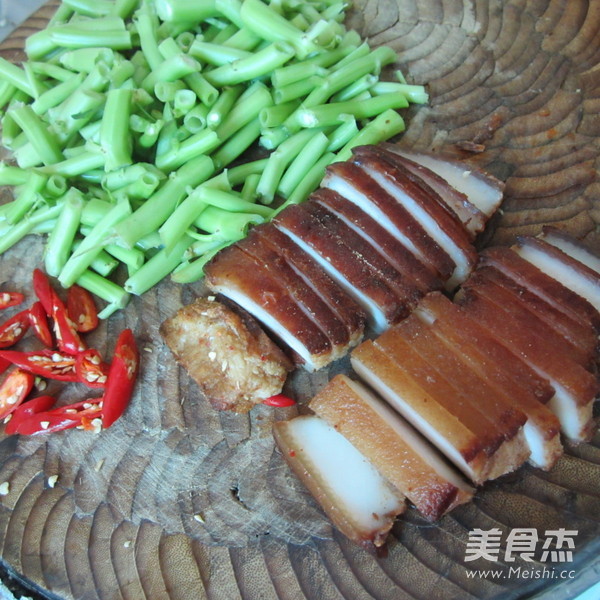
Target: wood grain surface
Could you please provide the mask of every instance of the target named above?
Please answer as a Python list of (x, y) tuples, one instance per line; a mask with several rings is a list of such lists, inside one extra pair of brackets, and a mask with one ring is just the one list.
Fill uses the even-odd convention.
[[(212, 410), (160, 341), (158, 327), (163, 320), (203, 291), (201, 285), (179, 286), (165, 281), (103, 324), (89, 341), (109, 356), (119, 330), (132, 326), (143, 350), (141, 379), (129, 410), (113, 427), (97, 435), (75, 430), (39, 438), (7, 437), (0, 433), (0, 482), (10, 482), (10, 493), (0, 498), (0, 555), (4, 563), (50, 597), (65, 599), (297, 600), (510, 599), (530, 597), (567, 598), (598, 579), (600, 540), (600, 434), (587, 444), (570, 449), (549, 474), (528, 467), (483, 487), (473, 500), (432, 526), (411, 509), (394, 526), (387, 558), (377, 559), (352, 545), (338, 534), (282, 461), (270, 435), (273, 420), (293, 417), (334, 372), (349, 371), (347, 360), (311, 376), (299, 370), (289, 381), (290, 390), (300, 402), (299, 408), (275, 409), (259, 406), (248, 415), (219, 414)], [(387, 44), (399, 51), (401, 68), (412, 82), (428, 84), (431, 105), (412, 109), (403, 143), (422, 148), (461, 150), (507, 183), (505, 205), (482, 243), (509, 243), (516, 234), (536, 232), (546, 223), (560, 225), (600, 250), (598, 169), (600, 146), (600, 0), (358, 0), (349, 21), (374, 45)], [(512, 527), (578, 530), (573, 568), (578, 581), (467, 578), (464, 557), (470, 529), (500, 527), (504, 539)], [(40, 263), (42, 243), (29, 237), (0, 259), (0, 279), (30, 295), (31, 270)], [(0, 47), (1, 55), (17, 61), (25, 34), (43, 26), (57, 3), (51, 2)], [(495, 566), (507, 574), (510, 566), (530, 566), (519, 559), (514, 563), (498, 562)], [(86, 391), (74, 385), (65, 392), (79, 398)], [(51, 475), (59, 476), (54, 488), (47, 484)]]

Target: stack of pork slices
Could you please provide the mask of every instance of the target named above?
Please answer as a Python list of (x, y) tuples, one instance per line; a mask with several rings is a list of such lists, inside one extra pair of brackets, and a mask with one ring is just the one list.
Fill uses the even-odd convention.
[(543, 469), (550, 469), (562, 453), (561, 434), (573, 443), (587, 440), (596, 428), (591, 409), (600, 389), (597, 374), (597, 347), (600, 328), (600, 259), (575, 240), (555, 229), (547, 229), (538, 237), (521, 237), (513, 247), (493, 247), (482, 252), (476, 269), (451, 301), (439, 291), (424, 296), (412, 314), (376, 338), (362, 343), (351, 354), (352, 367), (366, 385), (339, 374), (309, 403), (315, 414), (275, 424), (275, 437), (283, 455), (339, 529), (351, 539), (371, 549), (382, 545), (396, 515), (404, 511), (406, 499), (432, 521), (471, 497), (474, 486), (514, 470), (527, 461)]
[(245, 239), (218, 253), (205, 267), (206, 283), (212, 291), (226, 296), (251, 314), (291, 351), (296, 361), (310, 371), (316, 370), (345, 355), (362, 340), (365, 327), (377, 334), (408, 316), (423, 296), (433, 290), (452, 290), (469, 275), (478, 258), (472, 242), (502, 201), (503, 183), (459, 161), (428, 154), (409, 152), (392, 145), (356, 147), (352, 160), (331, 164), (320, 188), (304, 203), (284, 208), (270, 223), (255, 227)]

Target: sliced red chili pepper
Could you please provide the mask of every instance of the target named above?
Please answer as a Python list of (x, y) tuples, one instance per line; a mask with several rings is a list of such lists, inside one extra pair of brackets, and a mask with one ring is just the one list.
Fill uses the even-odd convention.
[(282, 394), (277, 394), (266, 399), (261, 403), (273, 407), (287, 407), (295, 405), (296, 401)]
[(0, 419), (3, 419), (15, 410), (24, 400), (30, 392), (34, 384), (35, 378), (32, 374), (21, 369), (17, 368), (8, 374), (0, 386)]
[(66, 308), (58, 296), (55, 293), (52, 299), (52, 318), (54, 322), (54, 332), (57, 342), (58, 348), (64, 352), (75, 355), (86, 349), (85, 344), (79, 335), (73, 323), (68, 317)]
[(10, 435), (17, 433), (17, 429), (20, 423), (24, 420), (35, 414), (51, 409), (57, 400), (52, 396), (44, 395), (26, 401), (19, 405), (12, 414), (10, 420), (6, 425), (5, 429), (5, 433)]
[(18, 367), (33, 374), (52, 379), (63, 381), (78, 381), (75, 367), (76, 361), (76, 357), (57, 350), (44, 349), (39, 351), (30, 352), (8, 351), (9, 350), (0, 351), (0, 358), (7, 360)]
[(20, 304), (24, 301), (24, 295), (20, 293), (16, 292), (0, 292), (0, 310)]
[(85, 289), (77, 285), (73, 285), (68, 289), (67, 296), (67, 313), (78, 332), (83, 333), (91, 331), (97, 327), (99, 322), (97, 309), (91, 294)]
[(0, 348), (6, 348), (11, 346), (18, 342), (25, 334), (29, 328), (30, 324), (29, 315), (29, 310), (24, 310), (14, 315), (0, 326)]
[(52, 316), (52, 304), (53, 298), (56, 294), (48, 278), (44, 272), (36, 268), (33, 273), (33, 287), (35, 293), (45, 310), (48, 316)]
[(33, 435), (58, 431), (83, 425), (83, 421), (86, 420), (86, 424), (84, 428), (95, 419), (99, 419), (101, 415), (101, 403), (93, 400), (86, 400), (77, 403), (68, 405), (54, 409), (40, 412), (34, 414), (21, 420), (15, 427), (14, 433), (26, 435)]
[(29, 318), (31, 326), (35, 335), (46, 347), (53, 347), (53, 338), (48, 323), (47, 314), (41, 302), (37, 301), (29, 308)]
[(98, 350), (90, 348), (77, 355), (76, 364), (76, 371), (79, 381), (90, 387), (97, 388), (101, 388), (105, 387), (109, 370), (109, 365), (104, 362)]
[(7, 369), (12, 363), (4, 358), (0, 358), (0, 374), (4, 373)]
[(125, 409), (131, 397), (139, 368), (139, 354), (133, 333), (130, 329), (126, 329), (121, 332), (117, 341), (107, 380), (104, 396), (102, 415), (103, 426), (106, 428), (113, 424), (121, 415)]

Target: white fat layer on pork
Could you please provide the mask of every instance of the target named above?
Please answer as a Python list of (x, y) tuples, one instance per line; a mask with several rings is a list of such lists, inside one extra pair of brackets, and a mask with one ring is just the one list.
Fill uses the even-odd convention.
[(330, 498), (364, 530), (376, 530), (385, 523), (385, 516), (402, 512), (404, 504), (388, 483), (362, 454), (342, 435), (320, 418), (315, 416), (306, 416), (289, 421), (289, 427), (293, 434), (297, 446), (295, 450), (296, 454), (302, 453), (304, 459), (310, 461), (316, 479), (327, 483)]
[(360, 208), (363, 212), (371, 217), (383, 227), (392, 235), (407, 249), (414, 255), (422, 261), (427, 259), (419, 251), (410, 238), (397, 228), (388, 218), (383, 211), (364, 194), (355, 189), (352, 185), (341, 177), (336, 175), (326, 174), (322, 184), (323, 187), (333, 190)]
[(437, 473), (447, 481), (462, 490), (471, 492), (472, 488), (454, 471), (433, 446), (398, 414), (358, 383), (350, 381), (350, 384), (368, 404), (395, 432), (404, 442), (408, 445)]
[(514, 248), (517, 254), (551, 277), (558, 281), (575, 293), (582, 297), (592, 304), (596, 309), (600, 311), (600, 287), (559, 259), (549, 255), (539, 249), (528, 246)]
[(478, 480), (478, 476), (457, 449), (436, 429), (400, 396), (369, 370), (364, 364), (352, 357), (351, 359), (352, 365), (357, 374), (382, 396), (388, 403), (429, 440), (469, 478), (475, 481)]
[(547, 233), (542, 236), (543, 240), (562, 251), (574, 259), (580, 262), (600, 275), (600, 258), (596, 256), (579, 245), (551, 233)]
[(572, 397), (561, 385), (551, 380), (551, 383), (555, 390), (555, 395), (549, 400), (549, 406), (559, 420), (563, 434), (569, 439), (576, 442), (585, 440), (592, 414), (593, 401), (584, 406), (579, 406)]
[(308, 372), (312, 372), (318, 368), (314, 363), (308, 350), (293, 334), (286, 329), (265, 309), (248, 297), (237, 290), (222, 286), (214, 285), (211, 289), (215, 292), (220, 293), (236, 303), (247, 311), (260, 321), (269, 329), (275, 333), (278, 337), (301, 357), (305, 362), (304, 366)]
[(456, 267), (447, 284), (448, 289), (453, 289), (459, 284), (466, 280), (471, 270), (468, 258), (461, 247), (455, 243), (430, 214), (411, 197), (390, 181), (382, 174), (373, 169), (365, 168), (366, 172), (377, 184), (398, 201), (415, 217), (431, 237), (448, 253), (455, 263)]
[(447, 162), (428, 155), (406, 153), (395, 150), (399, 154), (435, 172), (453, 187), (467, 196), (470, 202), (482, 212), (489, 217), (496, 211), (502, 200), (502, 192), (471, 171), (466, 164), (464, 166)]
[(355, 286), (336, 268), (324, 257), (291, 231), (278, 224), (278, 228), (292, 240), (303, 251), (317, 261), (335, 282), (339, 285), (364, 308), (368, 315), (370, 324), (374, 332), (378, 334), (388, 328), (389, 323), (380, 307), (369, 297)]

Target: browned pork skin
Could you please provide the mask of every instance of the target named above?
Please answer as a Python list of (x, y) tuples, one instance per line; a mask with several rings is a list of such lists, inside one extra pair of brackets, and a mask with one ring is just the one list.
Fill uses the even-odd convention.
[(274, 424), (273, 432), (277, 444), (289, 466), (309, 490), (336, 527), (350, 540), (371, 551), (376, 551), (382, 547), (397, 515), (401, 514), (406, 508), (405, 500), (376, 470), (357, 449), (332, 427), (316, 416), (302, 416), (290, 421), (279, 421)]
[(269, 273), (263, 265), (234, 245), (219, 252), (205, 267), (206, 283), (210, 289), (225, 296), (246, 310), (261, 322), (297, 354), (308, 370), (318, 369), (330, 362), (332, 350), (329, 340), (288, 293), (287, 289), (274, 277)]
[(595, 351), (595, 338), (592, 334), (591, 346), (579, 341), (572, 341), (561, 332), (556, 330), (555, 326), (539, 316), (522, 297), (516, 296), (494, 280), (493, 268), (487, 267), (481, 267), (475, 271), (463, 285), (463, 289), (473, 289), (479, 294), (484, 296), (507, 311), (510, 315), (510, 319), (515, 322), (515, 327), (519, 325), (527, 329), (535, 336), (543, 335), (545, 344), (552, 348), (555, 353), (562, 355), (575, 361), (587, 368), (592, 367)]
[(357, 234), (374, 247), (383, 257), (389, 263), (408, 281), (423, 293), (442, 288), (444, 283), (429, 270), (411, 253), (406, 251), (389, 232), (355, 204), (346, 199), (333, 190), (321, 188), (311, 196), (311, 202), (319, 204), (339, 218)]
[(384, 144), (382, 147), (389, 150), (389, 155), (393, 157), (395, 161), (416, 176), (421, 178), (428, 186), (432, 188), (457, 216), (462, 222), (473, 239), (476, 235), (484, 230), (487, 220), (486, 215), (470, 201), (465, 194), (451, 185), (439, 175), (430, 169), (421, 164), (404, 156), (393, 150), (393, 145)]
[(476, 270), (472, 277), (472, 281), (477, 281), (477, 285), (491, 285), (495, 290), (498, 285), (502, 288), (502, 293), (509, 293), (514, 300), (518, 301), (529, 311), (544, 322), (546, 326), (553, 330), (559, 335), (565, 338), (567, 344), (576, 347), (576, 352), (581, 358), (581, 363), (585, 366), (592, 361), (596, 352), (598, 340), (596, 332), (590, 325), (584, 325), (567, 314), (557, 309), (542, 298), (533, 293), (525, 287), (519, 284), (493, 266), (483, 266)]
[(427, 322), (440, 341), (450, 349), (481, 377), (485, 379), (499, 392), (507, 396), (509, 402), (513, 402), (528, 416), (523, 431), (530, 453), (529, 462), (535, 466), (550, 470), (562, 453), (560, 437), (560, 424), (557, 418), (545, 404), (553, 396), (553, 391), (547, 382), (541, 379), (522, 361), (510, 352), (465, 315), (460, 307), (454, 304), (440, 293), (433, 293), (424, 298), (415, 312), (417, 316)]
[[(499, 449), (505, 439), (497, 431), (465, 397), (456, 394), (454, 388), (407, 345), (402, 349), (402, 360), (398, 362), (387, 349), (383, 349), (369, 340), (357, 347), (351, 354), (352, 366), (360, 377), (376, 390), (404, 417), (474, 482), (479, 483), (499, 475), (506, 468)], [(403, 342), (398, 339), (398, 347)]]
[(416, 151), (391, 144), (385, 144), (387, 149), (432, 170), (449, 183), (453, 187), (466, 195), (470, 202), (489, 218), (501, 204), (504, 187), (504, 183), (490, 175), (470, 166), (459, 160), (433, 153)]
[(560, 421), (563, 433), (573, 441), (583, 441), (588, 438), (593, 428), (592, 411), (593, 400), (598, 392), (598, 384), (595, 377), (579, 364), (558, 352), (556, 348), (547, 345), (543, 332), (534, 332), (524, 323), (512, 318), (510, 312), (472, 289), (461, 291), (459, 301), (470, 318), (479, 322), (492, 333), (497, 340), (522, 359), (542, 377), (547, 378), (555, 391), (549, 405)]
[(245, 239), (238, 243), (238, 247), (258, 261), (277, 279), (281, 282), (305, 313), (308, 318), (315, 322), (330, 342), (332, 350), (330, 359), (334, 360), (346, 354), (350, 347), (349, 331), (346, 327), (322, 300), (278, 254), (269, 247), (255, 232), (251, 231)]
[(321, 185), (336, 192), (359, 207), (365, 214), (371, 216), (390, 232), (406, 250), (410, 252), (444, 282), (451, 276), (456, 265), (449, 255), (428, 233), (409, 211), (384, 190), (358, 166), (349, 162), (338, 162), (328, 166)]
[(473, 489), (453, 470), (430, 444), (396, 413), (373, 395), (363, 386), (343, 375), (337, 375), (314, 397), (309, 406), (365, 456), (371, 463), (400, 493), (411, 501), (423, 516), (433, 521), (438, 519), (457, 505), (466, 502), (472, 497)]
[(253, 233), (280, 255), (305, 283), (306, 286), (314, 290), (345, 325), (348, 331), (350, 345), (354, 346), (362, 340), (366, 319), (366, 312), (337, 284), (333, 280), (317, 262), (304, 252), (298, 251), (297, 245), (287, 236), (270, 224), (254, 227)]
[(588, 301), (596, 310), (600, 312), (600, 275), (596, 272), (577, 260), (575, 260), (558, 248), (538, 238), (528, 237), (519, 237), (515, 250), (520, 256)]
[(596, 272), (600, 274), (600, 256), (592, 251), (587, 247), (583, 245), (580, 241), (559, 229), (551, 226), (545, 226), (543, 230), (541, 237), (545, 242), (554, 246), (581, 263)]
[(556, 308), (584, 325), (593, 327), (596, 332), (600, 334), (600, 314), (589, 302), (554, 279), (529, 262), (520, 257), (515, 251), (509, 248), (493, 247), (482, 251), (480, 255), (480, 264), (493, 266), (520, 285), (529, 290)]
[(467, 278), (477, 260), (477, 254), (462, 223), (448, 208), (434, 191), (413, 175), (390, 160), (386, 153), (378, 150), (375, 146), (370, 147), (362, 146), (360, 154), (355, 155), (354, 160), (371, 178), (415, 216), (430, 235), (449, 254), (456, 265), (454, 272), (447, 282), (447, 288), (452, 289)]
[(401, 305), (396, 294), (388, 285), (385, 280), (374, 271), (365, 259), (358, 254), (349, 253), (346, 245), (340, 244), (340, 239), (331, 232), (316, 218), (305, 209), (306, 204), (290, 206), (275, 217), (272, 223), (298, 245), (300, 251), (306, 252), (321, 265), (336, 282), (361, 305), (368, 316), (370, 324), (376, 333), (388, 328), (389, 324), (398, 320), (405, 313), (407, 307)]

